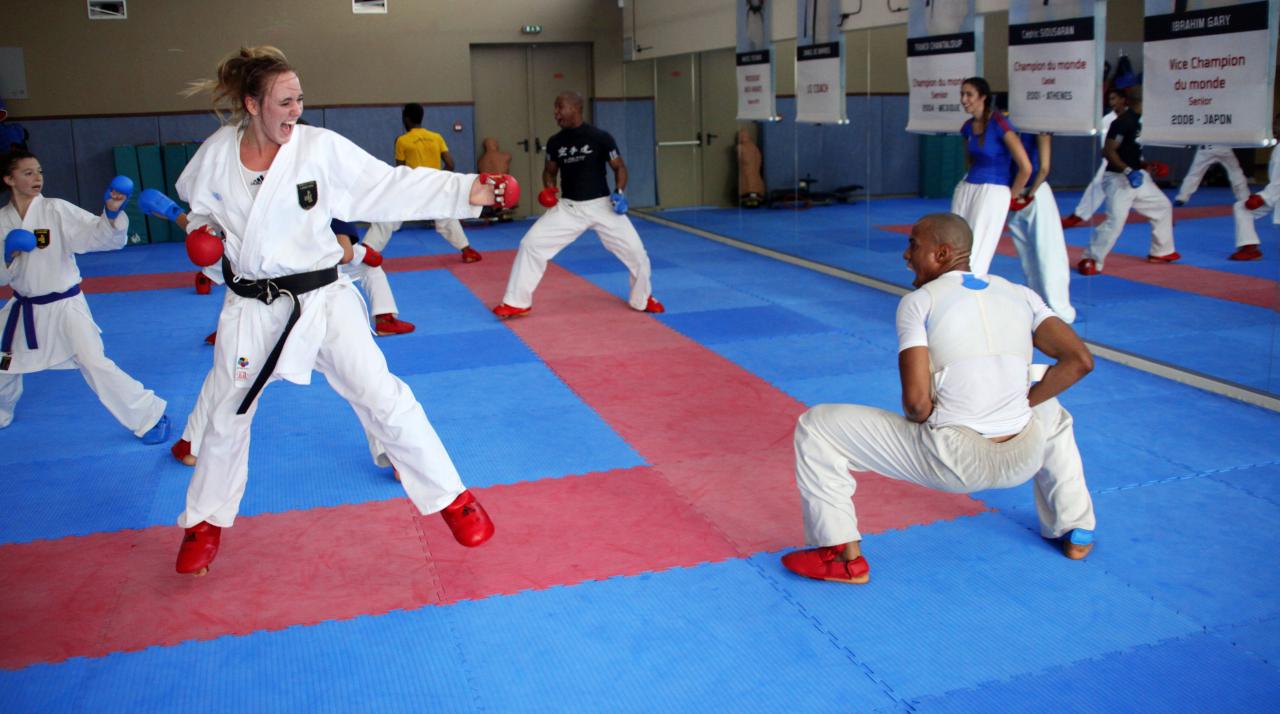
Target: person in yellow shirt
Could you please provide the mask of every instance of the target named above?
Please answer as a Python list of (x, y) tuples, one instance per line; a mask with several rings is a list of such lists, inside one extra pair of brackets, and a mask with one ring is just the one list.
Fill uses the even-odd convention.
[[(423, 128), (424, 108), (418, 103), (409, 103), (404, 106), (401, 118), (406, 132), (398, 137), (395, 144), (395, 165), (403, 165), (413, 168), (423, 167), (454, 172), (454, 163), (443, 136)], [(438, 219), (433, 222), (437, 232), (456, 249), (460, 250), (464, 263), (477, 262), (483, 258), (470, 244), (459, 219)], [(383, 250), (392, 233), (400, 228), (400, 223), (376, 223), (371, 225), (364, 239), (365, 244), (379, 251)]]

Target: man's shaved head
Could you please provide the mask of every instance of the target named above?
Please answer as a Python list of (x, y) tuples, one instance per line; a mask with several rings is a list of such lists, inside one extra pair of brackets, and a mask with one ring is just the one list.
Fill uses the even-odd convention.
[(575, 91), (564, 91), (557, 95), (557, 100), (558, 100), (576, 107), (580, 110), (582, 110), (584, 106), (584, 96)]
[(938, 244), (943, 244), (951, 246), (954, 252), (967, 254), (971, 251), (973, 238), (971, 229), (965, 220), (957, 214), (951, 213), (937, 213), (926, 215), (917, 221), (916, 226), (921, 233), (928, 235)]

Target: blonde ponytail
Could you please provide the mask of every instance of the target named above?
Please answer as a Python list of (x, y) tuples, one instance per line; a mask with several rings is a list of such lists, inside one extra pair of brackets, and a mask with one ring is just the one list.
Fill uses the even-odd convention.
[[(243, 47), (236, 53), (223, 60), (218, 66), (215, 79), (204, 79), (191, 82), (181, 94), (188, 97), (207, 92), (212, 95), (213, 109), (223, 123), (241, 124), (247, 122), (248, 116), (244, 101), (247, 96), (262, 100), (272, 78), (279, 74), (294, 71), (284, 54), (277, 47), (265, 46)], [(224, 112), (230, 115), (228, 120)]]

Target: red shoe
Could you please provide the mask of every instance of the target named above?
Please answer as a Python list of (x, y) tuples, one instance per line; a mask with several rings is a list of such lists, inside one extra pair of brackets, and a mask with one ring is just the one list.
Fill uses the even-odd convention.
[(202, 272), (197, 272), (195, 275), (195, 290), (197, 294), (203, 295), (207, 295), (211, 293), (213, 281)]
[(205, 575), (216, 556), (220, 542), (221, 527), (202, 522), (185, 530), (185, 535), (180, 547), (176, 565), (177, 572), (183, 574)]
[(1085, 220), (1074, 214), (1072, 214), (1061, 220), (1062, 228), (1066, 229), (1079, 226), (1085, 223)]
[(457, 541), (465, 547), (476, 547), (484, 543), (492, 537), (495, 531), (495, 527), (483, 508), (470, 491), (466, 489), (451, 504), (441, 511), (441, 515)]
[(1235, 261), (1251, 261), (1261, 259), (1262, 255), (1260, 247), (1256, 244), (1242, 246), (1229, 256), (1229, 259)]
[(838, 545), (794, 551), (782, 557), (782, 564), (792, 572), (808, 578), (853, 584), (866, 584), (869, 580), (869, 565), (862, 555), (850, 562), (840, 558), (844, 545)]
[(1147, 262), (1152, 263), (1170, 263), (1179, 260), (1181, 257), (1179, 253), (1175, 251), (1169, 254), (1161, 256), (1147, 255)]
[(658, 301), (654, 297), (650, 296), (644, 311), (648, 313), (658, 314), (666, 312), (664, 306)]
[(1087, 258), (1084, 258), (1079, 262), (1077, 267), (1080, 274), (1087, 276), (1097, 275), (1101, 272), (1098, 268), (1095, 260)]
[(414, 324), (399, 320), (393, 314), (381, 314), (376, 316), (375, 323), (375, 331), (380, 336), (411, 333), (415, 328)]
[(472, 247), (468, 246), (461, 249), (462, 262), (467, 263), (472, 263), (482, 261), (482, 255)]
[(217, 332), (216, 330), (210, 333), (205, 339), (205, 343), (211, 345), (216, 345)]
[(531, 311), (531, 307), (523, 308), (518, 308), (503, 303), (493, 308), (493, 313), (500, 318), (504, 319), (526, 315)]

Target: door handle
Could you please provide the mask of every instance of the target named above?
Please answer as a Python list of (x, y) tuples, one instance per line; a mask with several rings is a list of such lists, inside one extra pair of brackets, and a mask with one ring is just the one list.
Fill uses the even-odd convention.
[(544, 147), (537, 136), (534, 140), (535, 144), (535, 153), (542, 153)]
[(517, 144), (522, 145), (525, 151), (528, 152), (530, 147), (530, 143), (527, 139), (516, 142)]
[(715, 138), (718, 138), (718, 135), (713, 133), (708, 132), (706, 135), (706, 146), (710, 146)]

